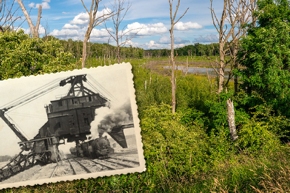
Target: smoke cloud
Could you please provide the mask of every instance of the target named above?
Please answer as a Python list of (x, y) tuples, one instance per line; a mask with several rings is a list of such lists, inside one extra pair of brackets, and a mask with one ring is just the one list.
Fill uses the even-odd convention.
[(124, 104), (119, 107), (109, 109), (105, 107), (100, 108), (95, 111), (96, 116), (94, 121), (91, 124), (91, 129), (92, 137), (95, 138), (100, 137), (106, 132), (110, 132), (113, 127), (131, 123), (133, 122), (133, 118), (132, 113), (130, 102), (128, 99)]

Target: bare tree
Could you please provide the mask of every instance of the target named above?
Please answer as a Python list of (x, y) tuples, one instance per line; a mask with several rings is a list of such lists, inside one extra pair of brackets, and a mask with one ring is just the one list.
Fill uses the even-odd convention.
[(110, 11), (110, 12), (102, 14), (101, 16), (97, 16), (98, 9), (99, 7), (99, 2), (100, 4), (101, 0), (91, 0), (90, 8), (88, 9), (83, 0), (81, 0), (82, 4), (86, 11), (89, 16), (89, 21), (88, 25), (84, 38), (83, 42), (82, 61), (82, 68), (86, 67), (85, 66), (87, 54), (87, 42), (89, 41), (92, 30), (101, 23), (113, 16), (113, 12)]
[(32, 37), (38, 38), (39, 36), (39, 29), (41, 17), (42, 11), (42, 5), (39, 5), (38, 10), (38, 15), (36, 25), (34, 25), (24, 5), (22, 1), (23, 0), (17, 0), (17, 1), (20, 6), (27, 21), (30, 29), (30, 33), (32, 34)]
[[(231, 26), (235, 24), (233, 34), (232, 32), (231, 36), (231, 40), (228, 45), (229, 47), (229, 59), (231, 67), (231, 69), (229, 77), (226, 83), (226, 86), (233, 75), (232, 70), (235, 69), (239, 69), (239, 64), (237, 61), (237, 55), (239, 47), (239, 43), (240, 39), (246, 35), (247, 29), (247, 24), (256, 25), (256, 17), (254, 16), (254, 12), (256, 9), (256, 0), (238, 0), (240, 1), (235, 0), (237, 1), (232, 1), (229, 5), (228, 9), (229, 17), (229, 22)], [(234, 89), (236, 93), (238, 90), (238, 78), (235, 74), (234, 77)], [(237, 17), (237, 22), (235, 23), (233, 16)]]
[[(256, 8), (256, 4), (255, 0), (224, 0), (223, 8), (220, 20), (218, 19), (216, 14), (213, 8), (213, 0), (211, 0), (211, 5), (210, 9), (213, 23), (219, 35), (219, 59), (216, 63), (219, 69), (217, 72), (219, 80), (218, 85), (218, 93), (222, 92), (229, 82), (229, 81), (233, 76), (233, 69), (238, 69), (239, 65), (237, 61), (237, 54), (239, 47), (239, 41), (242, 37), (246, 35), (247, 30), (246, 25), (252, 22), (252, 25), (255, 25), (256, 19), (253, 14)], [(227, 109), (228, 115), (227, 117), (232, 140), (236, 140), (238, 138), (236, 130), (235, 121), (235, 115), (233, 102), (230, 98), (227, 101)], [(230, 69), (229, 77), (225, 83), (225, 70), (228, 65), (230, 65)], [(238, 77), (234, 76), (235, 92), (238, 88)]]
[[(232, 70), (238, 68), (239, 66), (236, 59), (239, 44), (239, 40), (246, 35), (246, 30), (245, 25), (249, 23), (255, 23), (256, 19), (253, 17), (253, 13), (256, 9), (255, 0), (224, 0), (222, 14), (219, 20), (213, 8), (213, 0), (209, 0), (211, 1), (211, 7), (210, 7), (213, 24), (217, 31), (219, 36), (219, 59), (216, 63), (218, 67), (217, 73), (219, 81), (218, 82), (218, 93), (221, 93), (229, 82), (229, 81), (233, 76)], [(225, 71), (229, 64), (231, 69), (227, 81), (225, 81)], [(235, 76), (235, 91), (237, 88), (238, 80)]]
[(232, 140), (235, 141), (238, 137), (236, 130), (235, 119), (235, 114), (233, 101), (230, 99), (228, 99), (227, 102), (227, 116), (229, 127), (230, 132)]
[(6, 0), (0, 0), (0, 32), (3, 32), (7, 30), (11, 30), (14, 24), (17, 20), (21, 18), (21, 17), (16, 15), (17, 10), (18, 12), (18, 7), (15, 7), (15, 1), (12, 1), (8, 7), (7, 2)]
[[(128, 0), (126, 4), (126, 0), (114, 0), (113, 9), (112, 9), (115, 14), (115, 15), (112, 16), (113, 28), (113, 30), (109, 29), (105, 23), (105, 26), (107, 31), (115, 42), (116, 42), (116, 56), (119, 64), (121, 59), (120, 51), (120, 48), (133, 38), (132, 37), (128, 37), (128, 34), (130, 34), (131, 30), (129, 30), (125, 32), (124, 29), (120, 30), (120, 26), (124, 19), (127, 13), (131, 6), (131, 4)], [(126, 37), (126, 38), (124, 41), (123, 39)]]
[(181, 16), (177, 19), (176, 18), (177, 14), (180, 4), (180, 0), (178, 0), (175, 10), (173, 14), (173, 0), (168, 0), (169, 4), (170, 12), (170, 22), (171, 24), (169, 32), (170, 32), (171, 46), (170, 60), (172, 68), (171, 77), (172, 95), (172, 113), (174, 114), (176, 110), (176, 86), (175, 69), (175, 65), (174, 48), (174, 27), (176, 23), (180, 21), (180, 20), (187, 12), (189, 8), (187, 8)]

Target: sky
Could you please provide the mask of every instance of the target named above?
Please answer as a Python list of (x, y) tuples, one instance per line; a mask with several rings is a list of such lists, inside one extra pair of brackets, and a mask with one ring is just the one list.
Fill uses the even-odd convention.
[[(92, 137), (97, 138), (92, 134), (97, 132), (92, 130), (94, 126), (97, 126), (104, 116), (113, 112), (129, 100), (130, 100), (134, 119), (134, 125), (137, 125), (136, 119), (137, 115), (137, 110), (134, 92), (131, 69), (129, 65), (114, 65), (107, 67), (102, 67), (87, 69), (64, 72), (53, 74), (49, 74), (36, 76), (24, 77), (17, 79), (12, 79), (1, 81), (0, 82), (1, 91), (5, 91), (2, 95), (0, 102), (0, 108), (2, 109), (12, 106), (6, 104), (13, 102), (20, 97), (27, 96), (27, 94), (51, 82), (55, 83), (51, 85), (58, 85), (61, 80), (73, 75), (84, 74), (88, 74), (87, 79), (99, 90), (96, 91), (90, 87), (88, 83), (83, 83), (86, 87), (97, 92), (110, 99), (110, 109), (103, 107), (96, 110), (97, 115), (95, 119), (91, 124)], [(47, 115), (44, 107), (49, 104), (51, 100), (56, 100), (66, 95), (70, 87), (70, 83), (63, 87), (57, 87), (56, 89), (46, 93), (42, 96), (31, 101), (23, 106), (19, 105), (16, 106), (9, 111), (5, 113), (6, 117), (9, 116), (24, 136), (31, 140), (38, 132), (40, 127), (47, 122)], [(0, 120), (0, 155), (14, 155), (20, 152), (20, 147), (16, 144), (20, 141), (14, 133), (5, 123), (1, 118)], [(69, 147), (74, 146), (74, 142), (64, 146), (62, 150), (69, 150)], [(126, 129), (124, 134), (134, 134), (134, 129)], [(47, 90), (47, 86), (43, 88)], [(98, 84), (95, 84), (95, 80)]]
[[(170, 19), (169, 4), (168, 0), (124, 0), (131, 5), (129, 9), (120, 25), (120, 32), (131, 36), (127, 39), (126, 46), (139, 47), (145, 49), (153, 49), (170, 48), (170, 36), (169, 32), (170, 24)], [(64, 39), (83, 40), (88, 22), (88, 15), (80, 0), (23, 0), (24, 5), (30, 13), (32, 21), (36, 24), (37, 13), (39, 5), (42, 4), (42, 14), (40, 32), (42, 36), (46, 34), (54, 36), (60, 39)], [(175, 47), (181, 47), (192, 44), (199, 43), (206, 44), (218, 41), (217, 33), (212, 23), (210, 11), (210, 0), (181, 0), (175, 21), (189, 8), (187, 12), (175, 26), (174, 32), (175, 40)], [(114, 40), (108, 34), (106, 28), (113, 31), (115, 30), (112, 24), (112, 20), (108, 19), (106, 23), (102, 23), (93, 30), (90, 40), (92, 42), (115, 44)], [(99, 5), (98, 14), (106, 13), (113, 10), (114, 4), (114, 0), (102, 0)], [(222, 7), (220, 0), (214, 0), (213, 6), (217, 15), (220, 15)], [(26, 21), (22, 22), (21, 19), (14, 24), (20, 26), (29, 34), (29, 29)], [(91, 0), (84, 0), (85, 3), (89, 8)], [(173, 12), (175, 9), (177, 0), (173, 0)], [(20, 9), (18, 15), (24, 17)], [(123, 41), (127, 38), (124, 36)], [(125, 3), (125, 8), (128, 6)]]

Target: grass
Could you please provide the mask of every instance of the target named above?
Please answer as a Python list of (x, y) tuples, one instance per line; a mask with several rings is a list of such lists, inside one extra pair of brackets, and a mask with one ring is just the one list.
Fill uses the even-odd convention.
[(151, 170), (141, 174), (132, 174), (119, 176), (115, 176), (96, 179), (82, 180), (78, 180), (71, 182), (64, 182), (39, 186), (5, 190), (4, 192), (97, 192), (180, 192), (258, 192), (290, 192), (290, 178), (289, 155), (278, 153), (276, 155), (277, 160), (267, 157), (252, 158), (246, 155), (238, 156), (229, 161), (219, 163), (219, 167), (207, 172), (202, 172), (192, 176), (180, 176), (176, 177), (172, 176), (166, 176), (166, 169), (152, 172)]

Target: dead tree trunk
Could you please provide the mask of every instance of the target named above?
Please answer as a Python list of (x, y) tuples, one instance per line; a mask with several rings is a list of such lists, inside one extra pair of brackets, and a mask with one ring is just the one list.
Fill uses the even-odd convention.
[[(211, 14), (213, 23), (219, 35), (219, 60), (217, 64), (219, 69), (217, 72), (219, 81), (218, 86), (218, 93), (221, 93), (228, 84), (230, 80), (233, 76), (232, 70), (239, 68), (236, 58), (240, 38), (246, 35), (246, 31), (245, 24), (250, 22), (254, 23), (257, 21), (253, 15), (256, 6), (255, 3), (256, 0), (223, 0), (223, 8), (221, 17), (219, 19), (216, 14), (213, 7), (213, 0), (209, 0), (211, 1)], [(228, 65), (230, 65), (231, 69), (229, 76), (225, 83), (225, 70)], [(235, 83), (235, 92), (238, 88), (238, 78), (236, 75), (234, 79)], [(226, 55), (228, 56), (226, 59)]]
[(82, 68), (84, 68), (86, 63), (87, 55), (87, 43), (90, 38), (91, 33), (93, 29), (94, 28), (98, 25), (103, 22), (107, 19), (113, 16), (113, 14), (112, 12), (108, 13), (105, 13), (101, 16), (97, 17), (97, 15), (99, 4), (102, 1), (100, 0), (92, 0), (91, 3), (90, 8), (88, 9), (84, 2), (84, 0), (81, 0), (82, 4), (86, 11), (89, 16), (89, 20), (88, 27), (86, 31), (85, 36), (83, 42), (82, 61)]
[(39, 30), (40, 22), (42, 11), (42, 7), (43, 6), (39, 5), (38, 10), (38, 16), (36, 24), (36, 26), (34, 26), (32, 21), (22, 1), (23, 0), (17, 0), (17, 1), (20, 6), (27, 21), (30, 29), (30, 33), (32, 34), (32, 37), (38, 38), (39, 36)]
[(228, 99), (227, 102), (227, 111), (228, 115), (227, 116), (231, 137), (233, 141), (237, 139), (238, 137), (236, 130), (235, 119), (235, 114), (233, 102), (232, 103), (231, 99)]
[(167, 0), (169, 1), (170, 13), (170, 18), (171, 26), (169, 32), (170, 32), (171, 46), (170, 60), (172, 68), (171, 77), (172, 103), (172, 113), (174, 114), (176, 110), (176, 84), (175, 71), (176, 65), (175, 67), (174, 49), (174, 27), (177, 22), (185, 15), (189, 8), (187, 8), (183, 14), (176, 20), (176, 16), (180, 5), (180, 0), (178, 0), (174, 14), (173, 13), (173, 7), (172, 9), (173, 0)]
[(219, 35), (219, 56), (218, 69), (219, 67), (218, 74), (218, 93), (220, 93), (223, 91), (224, 87), (224, 73), (226, 65), (225, 57), (227, 50), (227, 48), (225, 48), (227, 42), (233, 30), (233, 28), (232, 28), (228, 31), (227, 31), (227, 27), (225, 27), (225, 23), (228, 16), (227, 11), (228, 4), (228, 0), (224, 0), (223, 9), (222, 14), (220, 19), (218, 19), (214, 11), (212, 3), (213, 3), (213, 0), (211, 0), (211, 14), (213, 23)]

